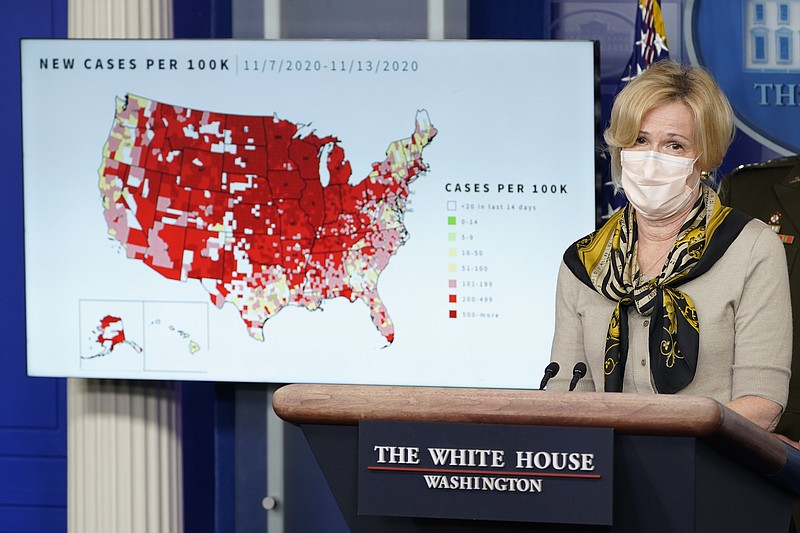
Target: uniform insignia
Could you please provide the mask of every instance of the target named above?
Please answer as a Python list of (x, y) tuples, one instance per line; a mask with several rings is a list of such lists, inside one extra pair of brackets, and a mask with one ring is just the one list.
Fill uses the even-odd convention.
[(771, 215), (768, 220), (768, 224), (771, 229), (776, 233), (780, 233), (782, 213), (776, 211), (776, 212)]
[[(794, 240), (794, 235), (785, 235), (780, 233), (781, 226), (781, 222), (782, 214), (776, 211), (769, 217), (768, 224), (771, 229), (776, 233), (784, 244), (793, 244)], [(797, 179), (800, 180), (800, 177)]]

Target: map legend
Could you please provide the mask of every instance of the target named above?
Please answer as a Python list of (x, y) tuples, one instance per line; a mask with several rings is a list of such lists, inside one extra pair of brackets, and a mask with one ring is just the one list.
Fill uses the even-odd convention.
[[(500, 205), (478, 202), (457, 202), (455, 207), (448, 201), (448, 211), (458, 211), (448, 217), (449, 230), (447, 235), (448, 247), (449, 272), (456, 274), (458, 279), (448, 279), (450, 314), (450, 318), (471, 319), (501, 319), (500, 309), (511, 300), (502, 297), (503, 284), (496, 281), (508, 277), (503, 271), (513, 265), (501, 260), (502, 254), (497, 255), (497, 235), (505, 235), (505, 224), (488, 231), (487, 227), (496, 222), (495, 212), (500, 210)], [(460, 231), (452, 231), (453, 226), (458, 226)]]
[[(457, 301), (457, 297), (453, 290), (457, 288), (457, 280), (450, 279), (448, 284), (450, 289), (448, 301), (450, 305), (449, 314), (450, 319), (457, 319), (457, 309), (454, 308)], [(451, 261), (458, 256), (458, 248), (451, 245), (458, 240), (456, 231), (449, 231), (447, 235), (447, 241), (451, 244), (448, 248), (448, 256)], [(457, 207), (457, 202), (453, 201), (447, 201), (447, 211), (454, 211)], [(448, 217), (448, 226), (452, 227), (457, 224), (457, 217), (452, 215)], [(449, 263), (449, 273), (457, 273), (457, 263)]]

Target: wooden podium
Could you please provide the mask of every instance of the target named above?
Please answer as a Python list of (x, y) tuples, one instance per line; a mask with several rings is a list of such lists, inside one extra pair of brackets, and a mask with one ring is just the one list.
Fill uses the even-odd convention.
[[(375, 533), (394, 531), (424, 532), (503, 531), (568, 532), (731, 532), (786, 533), (800, 482), (800, 453), (733, 411), (708, 398), (674, 395), (640, 395), (617, 393), (564, 393), (526, 390), (294, 384), (277, 389), (273, 399), (274, 411), (283, 419), (301, 427), (351, 531)], [(568, 523), (530, 523), (503, 521), (368, 516), (358, 515), (358, 423), (365, 420), (378, 421), (610, 428), (614, 431), (613, 525), (577, 525)]]

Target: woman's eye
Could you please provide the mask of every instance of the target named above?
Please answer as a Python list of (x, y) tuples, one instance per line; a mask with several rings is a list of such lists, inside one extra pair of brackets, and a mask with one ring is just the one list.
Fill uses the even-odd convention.
[(647, 140), (645, 138), (641, 137), (640, 137), (636, 139), (635, 144), (636, 145), (641, 145), (646, 144)]

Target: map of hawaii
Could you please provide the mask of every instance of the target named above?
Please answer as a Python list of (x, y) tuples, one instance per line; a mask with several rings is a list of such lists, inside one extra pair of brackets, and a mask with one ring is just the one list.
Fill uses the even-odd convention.
[(123, 245), (128, 258), (139, 260), (169, 280), (199, 280), (219, 309), (228, 301), (236, 307), (251, 337), (263, 341), (263, 324), (289, 304), (318, 310), (326, 299), (342, 297), (352, 302), (360, 300), (368, 306), (373, 324), (389, 344), (394, 341), (394, 325), (377, 289), (378, 279), (390, 259), (409, 238), (403, 222), (411, 183), (428, 170), (421, 153), (437, 133), (425, 111), (418, 111), (412, 136), (390, 142), (383, 160), (372, 164), (372, 170), (363, 180), (350, 184), (351, 167), (337, 138), (301, 132), (302, 126), (275, 116), (245, 116), (194, 110), (128, 94), (125, 99), (118, 98), (113, 126), (103, 149), (99, 183), (109, 235)]

